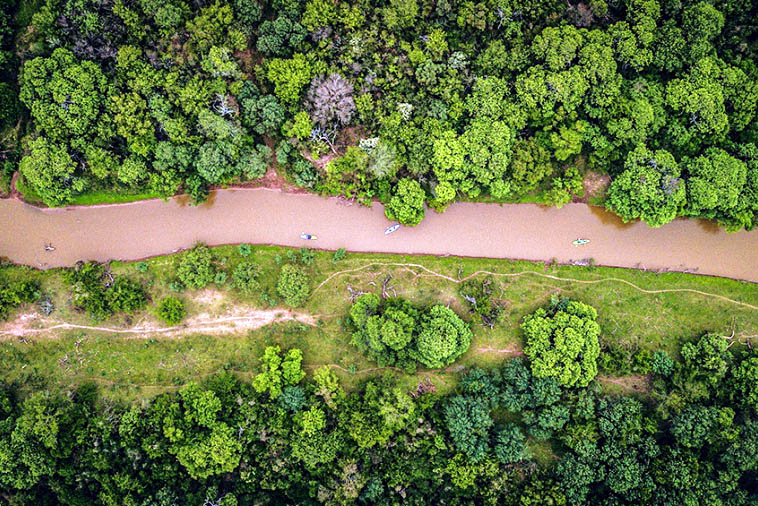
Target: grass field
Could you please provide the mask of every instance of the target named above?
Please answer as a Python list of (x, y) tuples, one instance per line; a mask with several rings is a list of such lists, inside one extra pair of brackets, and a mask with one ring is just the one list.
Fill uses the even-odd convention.
[[(474, 324), (474, 339), (468, 352), (446, 371), (421, 371), (415, 375), (393, 372), (409, 385), (415, 385), (423, 375), (430, 376), (441, 391), (455, 384), (456, 375), (464, 366), (492, 366), (518, 353), (522, 344), (519, 329), (521, 318), (557, 294), (588, 302), (598, 309), (602, 343), (669, 351), (675, 355), (681, 343), (711, 331), (743, 341), (758, 336), (758, 285), (720, 278), (674, 273), (654, 273), (615, 268), (563, 266), (519, 261), (367, 254), (348, 254), (347, 258), (334, 264), (331, 252), (315, 252), (315, 262), (307, 268), (311, 274), (311, 295), (305, 306), (295, 310), (313, 318), (313, 325), (290, 321), (237, 332), (207, 332), (179, 329), (169, 336), (159, 333), (122, 334), (82, 329), (57, 329), (20, 336), (3, 335), (0, 325), (0, 378), (36, 388), (47, 386), (69, 387), (89, 380), (101, 383), (107, 396), (132, 401), (226, 370), (250, 379), (267, 344), (302, 348), (307, 370), (331, 363), (347, 388), (370, 376), (384, 374), (352, 348), (343, 320), (350, 303), (349, 285), (353, 290), (381, 293), (382, 282), (391, 274), (388, 288), (420, 305), (436, 303), (448, 304), (467, 319), (465, 301), (457, 295), (459, 280), (484, 278), (491, 272), (496, 296), (505, 307), (505, 318), (493, 329)], [(5, 268), (8, 277), (35, 276), (55, 301), (56, 311), (46, 320), (36, 320), (30, 327), (40, 329), (63, 323), (96, 326), (111, 329), (162, 328), (150, 309), (131, 316), (121, 315), (104, 322), (95, 322), (72, 307), (58, 270), (41, 272), (19, 267)], [(245, 298), (228, 284), (182, 294), (188, 305), (188, 322), (217, 319), (271, 308), (271, 300), (258, 295)], [(169, 286), (179, 255), (150, 258), (141, 266), (137, 263), (112, 263), (112, 270), (141, 280), (155, 300), (170, 293)], [(285, 247), (254, 247), (252, 256), (263, 268), (262, 291), (275, 298), (274, 288), (280, 265), (288, 261)], [(218, 267), (230, 273), (242, 258), (233, 246), (213, 248)], [(20, 317), (37, 311), (28, 305), (17, 310), (4, 325), (5, 330), (18, 323)]]

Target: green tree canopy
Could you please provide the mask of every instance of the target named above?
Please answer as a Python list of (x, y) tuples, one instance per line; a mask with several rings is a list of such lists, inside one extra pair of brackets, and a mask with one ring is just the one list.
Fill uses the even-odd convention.
[(527, 340), (523, 351), (531, 361), (532, 373), (538, 378), (555, 377), (560, 384), (567, 386), (586, 386), (593, 380), (597, 373), (596, 361), (600, 351), (598, 340), (600, 328), (596, 321), (597, 311), (589, 305), (576, 301), (561, 300), (552, 305), (549, 309), (539, 308), (532, 314), (525, 317), (521, 327)]

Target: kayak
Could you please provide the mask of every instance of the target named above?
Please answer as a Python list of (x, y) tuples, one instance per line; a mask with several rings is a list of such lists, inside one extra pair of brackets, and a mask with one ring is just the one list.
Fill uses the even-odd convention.
[(394, 232), (399, 229), (401, 225), (400, 224), (395, 224), (395, 225), (388, 227), (383, 234), (388, 235)]
[(573, 245), (576, 246), (583, 245), (588, 243), (591, 241), (588, 239), (575, 239), (577, 240), (573, 241)]
[(304, 240), (316, 240), (317, 238), (317, 236), (309, 234), (303, 233), (301, 233), (300, 238)]

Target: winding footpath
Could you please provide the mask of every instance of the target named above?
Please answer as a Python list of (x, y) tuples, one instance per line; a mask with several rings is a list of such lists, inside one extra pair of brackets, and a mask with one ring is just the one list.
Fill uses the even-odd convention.
[[(471, 203), (454, 203), (442, 215), (431, 211), (417, 228), (404, 227), (387, 237), (382, 233), (389, 224), (379, 203), (370, 208), (307, 194), (295, 194), (269, 189), (232, 189), (215, 191), (208, 202), (198, 207), (188, 205), (186, 197), (177, 197), (167, 202), (153, 200), (115, 205), (45, 209), (36, 208), (15, 199), (0, 200), (0, 255), (20, 263), (42, 268), (71, 265), (79, 260), (133, 260), (185, 249), (200, 241), (211, 245), (237, 243), (270, 244), (336, 249), (342, 247), (350, 251), (445, 255), (574, 262), (592, 258), (596, 264), (658, 270), (687, 271), (758, 282), (758, 231), (728, 234), (711, 223), (697, 220), (677, 220), (655, 230), (642, 223), (626, 224), (602, 210), (582, 204), (571, 204), (559, 209), (526, 204), (506, 205)], [(591, 239), (591, 243), (576, 248), (571, 242), (579, 237)], [(299, 238), (301, 231), (319, 236), (316, 241), (304, 241)], [(46, 243), (55, 246), (55, 251), (45, 252)]]

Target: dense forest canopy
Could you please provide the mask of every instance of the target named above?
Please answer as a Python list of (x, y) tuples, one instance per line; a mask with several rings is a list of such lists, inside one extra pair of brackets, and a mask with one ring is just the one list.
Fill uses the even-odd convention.
[[(30, 116), (21, 145), (20, 171), (27, 187), (49, 205), (65, 205), (75, 195), (101, 189), (124, 193), (148, 192), (168, 197), (181, 189), (201, 201), (211, 185), (260, 178), (274, 160), (294, 183), (323, 193), (385, 202), (389, 218), (414, 225), (423, 218), (425, 204), (440, 211), (457, 199), (519, 200), (531, 195), (560, 206), (582, 191), (582, 175), (588, 170), (613, 178), (604, 203), (626, 220), (641, 219), (656, 227), (678, 216), (711, 217), (731, 230), (753, 227), (758, 219), (758, 67), (758, 11), (754, 2), (641, 0), (576, 2), (560, 0), (352, 0), (240, 0), (211, 2), (206, 0), (45, 0), (17, 38), (19, 97)], [(3, 118), (14, 118), (14, 100), (3, 100)], [(3, 75), (13, 74), (13, 53), (6, 53)], [(0, 17), (4, 48), (9, 45), (7, 17)], [(7, 95), (14, 86), (4, 84), (0, 92)]]
[(258, 504), (508, 504), (521, 505), (620, 504), (753, 504), (758, 498), (758, 355), (754, 352), (731, 353), (724, 337), (709, 334), (684, 346), (679, 363), (660, 352), (647, 357), (643, 369), (653, 374), (652, 390), (647, 397), (603, 394), (595, 381), (569, 388), (554, 378), (537, 376), (535, 365), (515, 358), (492, 370), (475, 368), (463, 375), (454, 391), (441, 396), (430, 381), (421, 381), (415, 391), (402, 390), (390, 376), (365, 382), (359, 390), (348, 395), (327, 365), (305, 380), (300, 349), (266, 348), (260, 373), (249, 383), (225, 373), (129, 407), (101, 401), (93, 383), (68, 392), (40, 390), (21, 399), (12, 385), (0, 385), (0, 495), (11, 504), (217, 505)]

